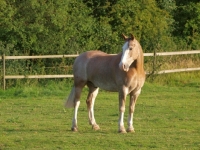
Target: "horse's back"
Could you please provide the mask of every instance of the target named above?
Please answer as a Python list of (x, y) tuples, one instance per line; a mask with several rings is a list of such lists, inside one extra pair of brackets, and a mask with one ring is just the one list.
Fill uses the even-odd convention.
[(105, 56), (109, 55), (101, 51), (95, 50), (93, 51), (88, 51), (81, 54), (76, 58), (74, 63), (73, 67), (76, 71), (76, 69), (85, 68), (84, 66), (88, 64), (91, 59), (94, 59), (99, 56)]
[[(88, 51), (81, 54), (77, 57), (74, 63), (73, 68), (73, 72), (75, 77), (79, 77), (85, 79), (83, 80), (87, 80), (87, 70), (89, 63), (90, 65), (92, 60), (98, 61), (99, 59), (97, 57), (103, 56), (107, 56), (109, 55), (101, 51), (95, 50), (93, 51)], [(92, 63), (94, 67), (96, 66), (96, 63)]]

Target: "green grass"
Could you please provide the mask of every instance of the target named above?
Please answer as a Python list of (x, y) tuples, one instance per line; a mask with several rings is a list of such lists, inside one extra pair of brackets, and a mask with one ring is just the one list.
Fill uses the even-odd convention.
[[(70, 132), (73, 109), (64, 109), (63, 105), (65, 97), (69, 94), (70, 90), (69, 86), (65, 88), (64, 84), (52, 85), (46, 86), (46, 88), (42, 87), (11, 88), (6, 91), (0, 91), (0, 149), (13, 149), (11, 150), (20, 149), (76, 149), (97, 149), (110, 150), (121, 149), (125, 150), (140, 149), (200, 149), (200, 103), (199, 99), (200, 95), (200, 82), (195, 81), (181, 86), (173, 86), (175, 87), (154, 84), (146, 82), (141, 94), (137, 102), (134, 120), (135, 133), (119, 134), (117, 122), (118, 118), (118, 102), (117, 93), (113, 93), (100, 91), (95, 104), (95, 114), (96, 120), (101, 129), (94, 132), (88, 122), (87, 110), (85, 100), (87, 93), (87, 88), (84, 89), (78, 115), (78, 120), (79, 132)], [(126, 108), (125, 121), (125, 125), (127, 118), (127, 110)], [(128, 98), (126, 104), (128, 105)]]

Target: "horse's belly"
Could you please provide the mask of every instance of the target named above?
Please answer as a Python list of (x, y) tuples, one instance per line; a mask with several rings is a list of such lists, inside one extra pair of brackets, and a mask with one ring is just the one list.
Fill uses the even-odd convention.
[(114, 84), (109, 82), (110, 81), (106, 82), (101, 82), (103, 81), (99, 82), (95, 81), (97, 82), (93, 82), (95, 86), (100, 88), (101, 89), (108, 91), (117, 92), (118, 90), (117, 85)]

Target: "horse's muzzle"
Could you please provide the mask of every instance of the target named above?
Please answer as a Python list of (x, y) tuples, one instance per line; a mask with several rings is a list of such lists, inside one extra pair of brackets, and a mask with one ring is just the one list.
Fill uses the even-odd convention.
[(126, 72), (128, 72), (129, 68), (129, 65), (125, 64), (120, 62), (119, 67), (120, 69)]

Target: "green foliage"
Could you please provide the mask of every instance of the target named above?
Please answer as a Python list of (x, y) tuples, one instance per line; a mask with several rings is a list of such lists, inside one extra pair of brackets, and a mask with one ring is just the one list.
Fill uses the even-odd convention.
[[(21, 54), (31, 55), (38, 54), (59, 54), (74, 53), (80, 49), (82, 52), (81, 47), (87, 43), (87, 40), (83, 40), (88, 36), (86, 35), (91, 35), (91, 29), (92, 21), (88, 15), (89, 11), (83, 3), (79, 3), (75, 1), (49, 1), (27, 0), (29, 1), (24, 1), (16, 2), (18, 1), (8, 2), (4, 2), (6, 6), (1, 5), (1, 10), (3, 11), (1, 15), (4, 20), (2, 21), (1, 26), (1, 31), (2, 33), (0, 37), (1, 40), (15, 45), (15, 49), (21, 51)], [(11, 9), (9, 17), (8, 15), (6, 7)]]
[(183, 45), (184, 43), (184, 47), (188, 49), (199, 49), (200, 47), (200, 28), (199, 30), (200, 22), (200, 2), (196, 0), (188, 1), (181, 1), (177, 0), (177, 7), (174, 14), (174, 17), (176, 21), (175, 23), (176, 27), (175, 26), (174, 35), (178, 38), (176, 39), (182, 43), (179, 44)]
[[(81, 52), (93, 49), (99, 49), (109, 53), (118, 53), (121, 49), (122, 40), (121, 40), (120, 36), (123, 32), (124, 34), (133, 33), (139, 41), (140, 41), (145, 52), (151, 52), (157, 49), (157, 51), (170, 51), (175, 49), (180, 42), (187, 42), (187, 46), (194, 47), (194, 48), (198, 46), (199, 28), (199, 3), (194, 2), (182, 4), (180, 1), (152, 0), (141, 1), (137, 0), (132, 1), (116, 0), (118, 1), (109, 0), (97, 1), (99, 0), (79, 1), (62, 1), (64, 0), (50, 1), (28, 0), (27, 1), (1, 0), (0, 10), (0, 41), (2, 41), (6, 44), (13, 44), (15, 49), (20, 52), (17, 54), (24, 55), (53, 54), (73, 54), (77, 52), (82, 53)], [(176, 38), (175, 43), (171, 33), (173, 33)], [(176, 37), (188, 35), (182, 39)], [(185, 18), (181, 19), (180, 20), (180, 15)]]
[[(172, 42), (172, 39), (170, 39), (170, 35), (169, 28), (170, 24), (169, 19), (170, 15), (165, 11), (160, 9), (161, 8), (156, 7), (156, 2), (153, 0), (149, 0), (145, 1), (129, 1), (125, 3), (123, 2), (125, 1), (119, 1), (113, 9), (112, 14), (114, 15), (114, 19), (112, 23), (115, 24), (114, 29), (116, 31), (124, 32), (123, 31), (124, 29), (131, 34), (133, 31), (136, 37), (140, 42), (145, 52), (151, 52), (155, 49), (164, 50), (166, 50), (166, 42)], [(166, 16), (165, 18), (161, 16)]]

